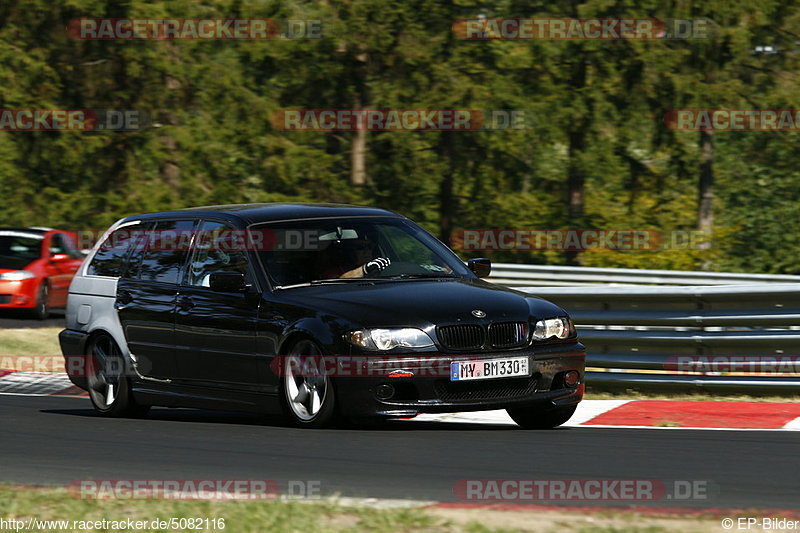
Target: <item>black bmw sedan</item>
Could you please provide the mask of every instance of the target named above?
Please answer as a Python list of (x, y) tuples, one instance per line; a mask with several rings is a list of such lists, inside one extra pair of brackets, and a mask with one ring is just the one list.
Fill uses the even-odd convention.
[(569, 420), (583, 396), (585, 351), (566, 312), (548, 301), (481, 280), (491, 272), (488, 259), (471, 259), (465, 264), (449, 248), (404, 216), (385, 210), (359, 206), (304, 204), (250, 204), (198, 208), (133, 216), (117, 221), (101, 238), (71, 283), (66, 328), (59, 336), (71, 381), (88, 391), (96, 412), (108, 416), (143, 416), (152, 405), (282, 413), (295, 425), (320, 428), (341, 419), (372, 421), (431, 413), (504, 409), (523, 428), (552, 428)]

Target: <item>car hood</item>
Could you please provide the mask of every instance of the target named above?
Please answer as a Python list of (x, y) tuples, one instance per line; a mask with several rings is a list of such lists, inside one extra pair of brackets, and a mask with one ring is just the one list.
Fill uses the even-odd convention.
[[(508, 321), (525, 321), (567, 315), (563, 309), (545, 300), (477, 279), (458, 278), (454, 279), (441, 279), (346, 282), (285, 290), (283, 295), (287, 301), (295, 305), (328, 313), (365, 327), (400, 326), (424, 327), (430, 325)], [(477, 318), (472, 314), (472, 310), (480, 310), (486, 314), (485, 318)]]

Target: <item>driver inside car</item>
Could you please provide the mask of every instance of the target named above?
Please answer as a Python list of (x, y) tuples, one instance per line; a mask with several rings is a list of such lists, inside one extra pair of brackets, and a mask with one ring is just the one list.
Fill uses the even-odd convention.
[(391, 260), (386, 257), (376, 257), (377, 253), (374, 244), (367, 239), (360, 238), (356, 239), (346, 239), (338, 241), (330, 248), (334, 252), (333, 265), (324, 271), (323, 279), (344, 278), (358, 278), (376, 275), (391, 264)]

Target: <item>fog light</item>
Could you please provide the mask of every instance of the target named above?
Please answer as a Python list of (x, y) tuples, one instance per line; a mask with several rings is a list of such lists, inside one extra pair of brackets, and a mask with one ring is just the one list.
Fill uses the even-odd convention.
[(580, 375), (578, 371), (571, 370), (573, 371), (567, 371), (564, 377), (564, 382), (566, 386), (570, 387), (574, 387), (578, 383)]
[(381, 400), (387, 400), (391, 398), (395, 394), (395, 390), (393, 386), (389, 384), (381, 384), (376, 387), (376, 391), (375, 393), (377, 398)]

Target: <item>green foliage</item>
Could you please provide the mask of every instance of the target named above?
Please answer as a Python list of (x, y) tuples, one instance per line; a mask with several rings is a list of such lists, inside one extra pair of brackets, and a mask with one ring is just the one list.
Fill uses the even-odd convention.
[[(458, 228), (545, 230), (556, 229), (628, 229), (683, 233), (697, 229), (700, 155), (697, 132), (672, 131), (664, 126), (664, 113), (675, 108), (798, 108), (798, 1), (790, 0), (699, 1), (603, 0), (541, 2), (452, 0), (301, 0), (149, 0), (9, 0), (0, 5), (0, 109), (137, 109), (152, 117), (151, 126), (135, 133), (0, 132), (0, 225), (39, 225), (99, 229), (127, 214), (197, 205), (245, 202), (310, 201), (372, 204), (402, 212), (445, 240)], [(570, 258), (561, 250), (467, 253), (510, 262), (562, 263), (576, 260), (584, 265), (798, 273), (800, 174), (796, 169), (797, 133), (714, 133), (714, 232), (709, 249), (685, 248), (638, 251), (591, 250)], [(522, 109), (534, 126), (523, 130), (468, 132), (367, 132), (367, 184), (351, 185), (353, 132), (298, 132), (277, 130), (271, 120), (276, 110), (354, 107), (381, 109)], [(709, 40), (460, 41), (451, 29), (456, 19), (487, 17), (709, 18), (715, 25)], [(81, 17), (171, 17), (307, 19), (322, 21), (323, 39), (254, 41), (80, 41), (63, 31), (70, 19)], [(569, 206), (567, 199), (578, 183), (583, 192), (579, 207)], [(757, 45), (777, 46), (778, 54), (754, 54)]]

